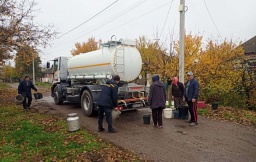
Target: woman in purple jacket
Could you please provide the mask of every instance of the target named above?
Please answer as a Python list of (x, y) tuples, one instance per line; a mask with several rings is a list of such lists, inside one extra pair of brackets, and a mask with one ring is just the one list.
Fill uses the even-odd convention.
[(153, 126), (156, 127), (161, 128), (163, 127), (162, 116), (163, 109), (165, 108), (166, 96), (165, 88), (163, 83), (159, 81), (159, 75), (154, 75), (152, 78), (153, 83), (152, 84), (150, 87), (150, 90), (148, 100), (149, 105), (152, 110)]

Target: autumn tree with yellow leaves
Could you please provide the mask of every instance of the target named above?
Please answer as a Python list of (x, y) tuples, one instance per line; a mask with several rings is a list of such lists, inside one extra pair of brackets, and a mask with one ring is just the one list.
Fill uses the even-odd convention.
[(143, 36), (138, 38), (137, 41), (137, 47), (142, 57), (143, 62), (142, 75), (145, 76), (145, 73), (148, 72), (152, 74), (158, 74), (163, 78), (167, 78), (167, 77), (175, 75), (177, 72), (169, 69), (177, 69), (176, 62), (177, 62), (177, 58), (174, 56), (172, 56), (167, 53), (165, 48), (157, 42), (155, 42), (146, 38), (147, 37)]
[(8, 82), (12, 83), (12, 79), (16, 77), (15, 69), (12, 65), (11, 67), (10, 61), (8, 64), (2, 66), (0, 77), (0, 79), (4, 81), (4, 82)]
[(26, 75), (32, 76), (33, 71), (33, 58), (34, 56), (35, 68), (35, 75), (36, 77), (40, 77), (41, 75), (41, 70), (40, 66), (41, 62), (39, 55), (36, 50), (28, 46), (25, 46), (18, 49), (15, 59), (15, 69), (16, 75), (18, 78), (22, 78)]
[[(245, 59), (243, 50), (240, 44), (236, 44), (230, 40), (227, 39), (220, 43), (209, 40), (205, 45), (202, 41), (203, 37), (199, 35), (186, 34), (185, 39), (185, 72), (193, 71), (194, 75), (200, 84), (200, 100), (204, 100), (209, 103), (214, 102), (218, 102), (225, 105), (240, 107), (245, 107), (247, 101), (243, 84), (244, 84), (243, 78), (244, 68), (238, 68)], [(160, 74), (162, 78), (166, 78), (176, 76), (178, 75), (178, 67), (179, 43), (178, 41), (174, 42), (174, 48), (176, 52), (172, 56), (165, 53), (166, 49), (162, 47), (156, 42), (149, 40), (144, 37), (140, 37), (137, 41), (137, 47), (141, 53), (144, 64), (142, 74), (146, 72), (153, 74)]]
[(93, 38), (89, 38), (87, 42), (83, 42), (81, 43), (77, 42), (75, 45), (75, 49), (71, 50), (71, 53), (73, 56), (81, 54), (81, 53), (85, 53), (99, 49), (98, 45), (101, 41), (99, 39), (98, 43), (95, 39), (96, 38), (91, 37)]

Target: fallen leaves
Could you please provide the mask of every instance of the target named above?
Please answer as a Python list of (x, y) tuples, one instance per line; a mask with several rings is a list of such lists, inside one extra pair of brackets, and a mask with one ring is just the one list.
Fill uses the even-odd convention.
[(225, 121), (229, 121), (238, 124), (240, 124), (248, 126), (256, 126), (256, 112), (254, 111), (252, 111), (241, 109), (230, 107), (219, 106), (218, 109), (219, 110), (212, 110), (210, 105), (206, 105), (208, 106), (204, 109), (198, 110), (205, 113), (201, 113), (201, 115), (206, 117), (208, 118), (221, 120)]
[[(1, 158), (8, 159), (14, 159), (11, 161), (76, 161), (78, 162), (83, 161), (87, 162), (92, 161), (143, 161), (143, 160), (131, 152), (122, 148), (116, 146), (100, 138), (98, 138), (86, 131), (82, 130), (75, 132), (68, 132), (66, 128), (66, 120), (59, 116), (55, 116), (37, 113), (35, 110), (23, 111), (14, 104), (14, 98), (17, 93), (16, 89), (9, 88), (5, 89), (0, 89), (0, 100), (5, 102), (0, 102), (1, 106), (0, 113), (0, 125), (1, 129), (0, 136), (1, 139), (0, 144), (0, 152)], [(3, 152), (3, 148), (5, 148)]]

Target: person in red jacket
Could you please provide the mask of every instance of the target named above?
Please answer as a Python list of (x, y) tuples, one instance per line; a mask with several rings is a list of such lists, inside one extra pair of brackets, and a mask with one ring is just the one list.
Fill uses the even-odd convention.
[(149, 95), (148, 100), (149, 105), (152, 110), (153, 126), (156, 127), (161, 128), (163, 127), (162, 116), (163, 109), (165, 108), (166, 96), (166, 92), (163, 83), (158, 80), (160, 79), (159, 75), (154, 75), (152, 78), (153, 83), (152, 84), (150, 87)]

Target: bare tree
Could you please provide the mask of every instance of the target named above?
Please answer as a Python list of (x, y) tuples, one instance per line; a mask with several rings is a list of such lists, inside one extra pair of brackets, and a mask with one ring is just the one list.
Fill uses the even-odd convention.
[(0, 61), (12, 58), (14, 53), (18, 49), (23, 46), (29, 46), (34, 49), (38, 49), (39, 45), (44, 47), (49, 44), (49, 40), (53, 38), (56, 34), (56, 32), (52, 30), (53, 25), (43, 26), (34, 22), (35, 14), (37, 12), (34, 8), (36, 4), (33, 0), (32, 1), (28, 0), (0, 0)]

